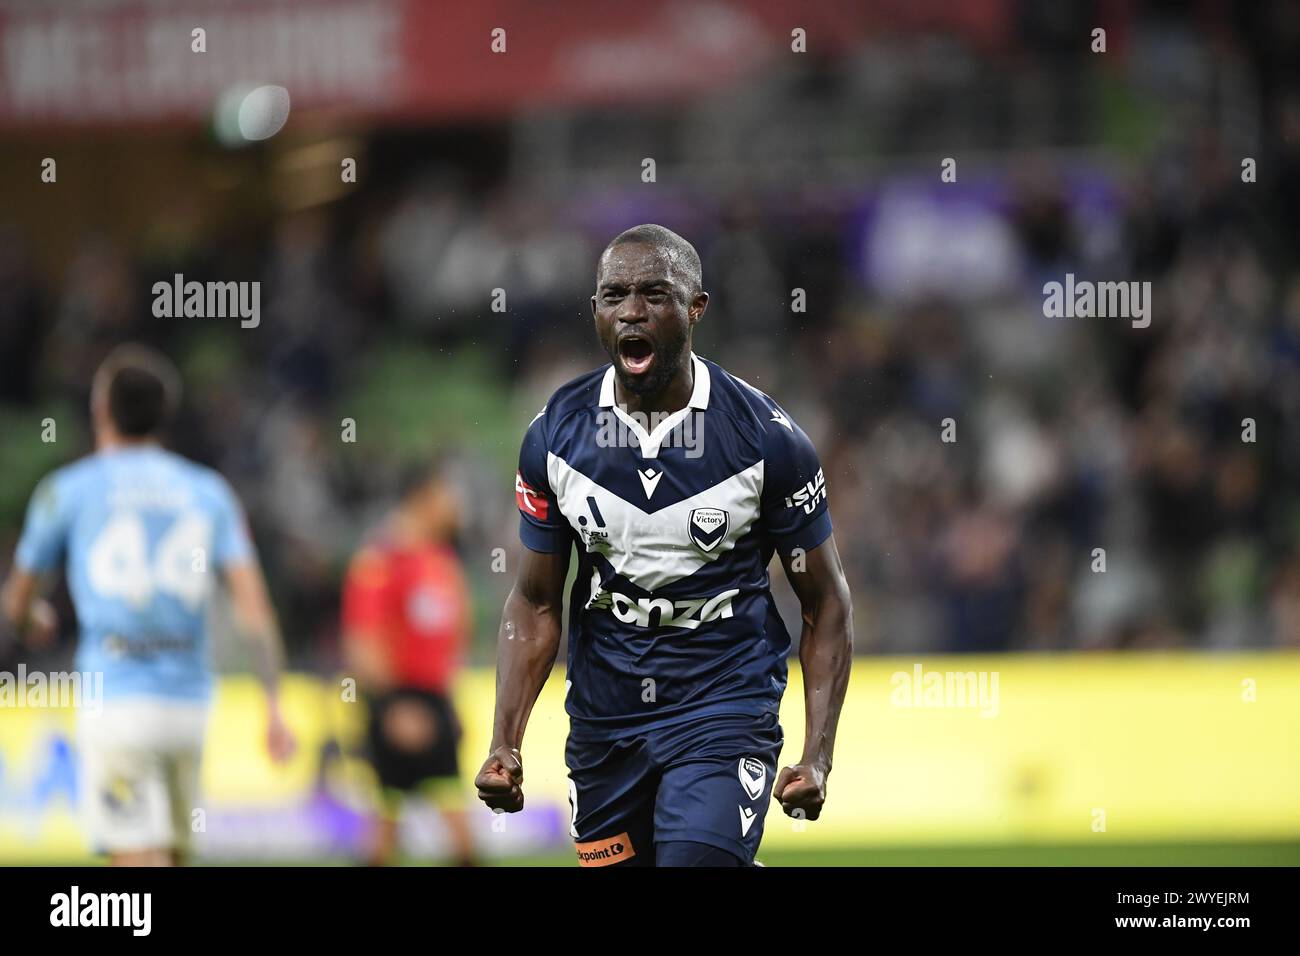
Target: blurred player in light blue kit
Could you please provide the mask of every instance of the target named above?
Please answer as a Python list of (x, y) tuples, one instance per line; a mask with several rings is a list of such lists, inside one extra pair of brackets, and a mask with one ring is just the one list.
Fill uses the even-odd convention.
[(40, 575), (64, 565), (78, 621), (77, 671), (103, 674), (102, 713), (79, 711), (78, 734), (82, 759), (81, 798), (93, 846), (117, 865), (173, 865), (185, 861), (212, 685), (206, 618), (214, 577), (222, 577), (229, 590), (237, 627), (254, 647), (268, 702), (267, 748), (275, 761), (288, 759), (295, 744), (280, 714), (276, 690), (282, 655), (278, 626), (239, 503), (224, 478), (162, 447), (158, 438), (178, 406), (180, 374), (164, 355), (130, 344), (112, 352), (95, 375), (90, 402), (97, 452), (49, 474), (35, 489), (2, 602), (5, 615), (33, 645), (50, 641), (58, 625), (52, 606), (39, 595)]

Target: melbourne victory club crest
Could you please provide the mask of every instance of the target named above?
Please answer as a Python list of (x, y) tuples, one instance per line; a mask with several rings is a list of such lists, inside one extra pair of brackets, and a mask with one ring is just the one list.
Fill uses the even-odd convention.
[(688, 523), (688, 530), (691, 538), (702, 551), (707, 552), (714, 550), (721, 541), (725, 539), (729, 524), (728, 512), (722, 509), (710, 508), (698, 508), (690, 512)]
[(740, 759), (738, 767), (738, 774), (739, 780), (746, 794), (750, 800), (757, 800), (763, 793), (766, 781), (766, 769), (762, 762), (753, 757), (745, 757)]

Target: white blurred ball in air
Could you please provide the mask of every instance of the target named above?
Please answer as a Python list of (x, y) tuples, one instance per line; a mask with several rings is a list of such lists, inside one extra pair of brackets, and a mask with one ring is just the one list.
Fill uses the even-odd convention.
[(286, 88), (276, 85), (265, 85), (256, 88), (244, 95), (238, 109), (238, 126), (240, 133), (246, 140), (255, 141), (269, 139), (281, 130), (287, 121), (290, 109), (290, 97)]

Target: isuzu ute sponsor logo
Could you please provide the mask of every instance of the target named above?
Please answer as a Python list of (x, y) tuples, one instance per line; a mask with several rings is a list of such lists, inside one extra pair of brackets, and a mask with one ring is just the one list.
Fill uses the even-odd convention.
[(785, 502), (786, 508), (801, 507), (805, 513), (811, 514), (819, 502), (827, 497), (826, 486), (824, 471), (819, 469), (815, 478), (786, 498)]

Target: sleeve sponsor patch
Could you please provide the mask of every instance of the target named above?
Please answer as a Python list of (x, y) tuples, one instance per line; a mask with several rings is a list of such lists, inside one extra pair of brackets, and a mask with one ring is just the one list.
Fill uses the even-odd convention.
[(548, 506), (545, 497), (530, 486), (524, 481), (521, 474), (517, 471), (515, 483), (516, 502), (519, 509), (522, 513), (543, 521), (547, 519)]

